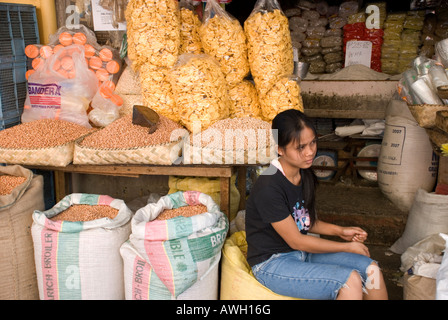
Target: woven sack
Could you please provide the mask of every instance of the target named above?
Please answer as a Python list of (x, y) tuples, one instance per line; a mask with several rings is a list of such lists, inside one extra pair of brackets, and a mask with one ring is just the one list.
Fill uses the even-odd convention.
[[(103, 195), (75, 193), (65, 197), (52, 208), (45, 211), (34, 211), (33, 216), (32, 233), (40, 300), (124, 300), (123, 262), (119, 252), (120, 247), (129, 237), (131, 229), (130, 222), (132, 212), (126, 205), (123, 200), (116, 199)], [(105, 205), (118, 209), (118, 213), (114, 219), (104, 218), (87, 221), (54, 221), (50, 219), (75, 204), (96, 205)]]
[(6, 174), (25, 177), (28, 179), (25, 182), (18, 186), (8, 195), (0, 196), (0, 300), (35, 300), (39, 299), (36, 273), (34, 259), (33, 244), (30, 229), (32, 222), (32, 214), (34, 210), (44, 210), (45, 206), (44, 202), (43, 181), (43, 177), (39, 175), (35, 175), (29, 170), (18, 165), (10, 166), (0, 167), (0, 175)]
[(171, 294), (160, 280), (157, 275), (153, 270), (151, 266), (138, 252), (129, 241), (121, 245), (120, 252), (123, 258), (124, 264), (125, 300), (217, 300), (219, 289), (219, 271), (220, 253), (216, 258), (214, 263), (205, 274), (200, 277), (192, 286), (187, 289), (176, 298)]
[(83, 146), (81, 146), (82, 139), (75, 143), (73, 162), (75, 164), (148, 164), (171, 165), (180, 155), (180, 148), (181, 140), (176, 141), (163, 144), (134, 148), (123, 149), (119, 148), (115, 149), (101, 149)]
[[(161, 299), (168, 296), (172, 296), (176, 299), (213, 269), (220, 259), (221, 251), (228, 229), (228, 221), (226, 215), (220, 211), (217, 205), (210, 196), (196, 191), (179, 192), (161, 197), (157, 203), (151, 203), (137, 211), (132, 220), (132, 233), (129, 239), (131, 244), (140, 255), (151, 267), (157, 278), (151, 278), (150, 289), (154, 286), (159, 293), (151, 295), (151, 299)], [(153, 220), (166, 209), (170, 209), (200, 204), (207, 206), (207, 212), (189, 217), (178, 216), (167, 220)]]
[(410, 111), (417, 122), (422, 128), (432, 128), (436, 126), (436, 115), (437, 111), (448, 110), (448, 105), (437, 105), (421, 104), (419, 105), (408, 105)]

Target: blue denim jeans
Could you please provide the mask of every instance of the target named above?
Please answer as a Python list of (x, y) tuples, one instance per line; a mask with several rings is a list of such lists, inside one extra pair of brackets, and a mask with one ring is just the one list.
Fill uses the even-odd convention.
[(357, 271), (365, 284), (367, 277), (367, 269), (373, 260), (368, 257), (362, 255), (344, 252), (332, 253), (314, 254), (301, 251), (294, 251), (286, 253), (273, 254), (269, 259), (252, 267), (252, 271), (259, 282), (277, 294), (304, 299), (331, 300), (336, 299), (339, 291), (344, 285), (353, 271)]

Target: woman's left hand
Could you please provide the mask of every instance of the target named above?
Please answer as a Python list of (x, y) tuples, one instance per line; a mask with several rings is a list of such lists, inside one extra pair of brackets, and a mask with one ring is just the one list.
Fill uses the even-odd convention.
[(367, 239), (367, 232), (358, 227), (342, 227), (342, 231), (340, 235), (340, 237), (344, 240), (348, 241), (363, 242)]

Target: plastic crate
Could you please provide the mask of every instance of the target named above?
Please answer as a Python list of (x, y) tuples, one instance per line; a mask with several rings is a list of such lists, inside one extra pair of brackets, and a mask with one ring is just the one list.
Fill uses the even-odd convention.
[(36, 13), (36, 9), (33, 5), (19, 4), (2, 4), (0, 6), (0, 64), (7, 62), (13, 62), (22, 60), (26, 58), (24, 51), (25, 47), (29, 44), (36, 44), (40, 43)]
[(5, 63), (6, 62), (0, 63), (0, 130), (4, 129), (13, 125), (20, 123), (20, 118), (22, 113), (27, 92), (27, 84), (25, 75), (27, 68), (27, 63), (25, 59), (21, 61)]

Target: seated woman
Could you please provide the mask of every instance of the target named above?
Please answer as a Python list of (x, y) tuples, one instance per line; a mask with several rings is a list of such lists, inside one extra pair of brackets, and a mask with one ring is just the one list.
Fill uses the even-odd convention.
[[(359, 227), (342, 227), (319, 220), (316, 215), (315, 196), (317, 181), (311, 168), (317, 149), (317, 135), (312, 123), (301, 111), (290, 109), (279, 114), (273, 119), (272, 126), (274, 139), (277, 144), (279, 158), (272, 161), (270, 166), (259, 177), (253, 187), (246, 206), (246, 237), (248, 245), (247, 259), (257, 280), (276, 293), (292, 297), (308, 299), (388, 299), (387, 292), (382, 273), (376, 262), (370, 258), (368, 248), (363, 244), (368, 234)], [(324, 235), (338, 236), (346, 241), (333, 241), (307, 234), (307, 232)]]

